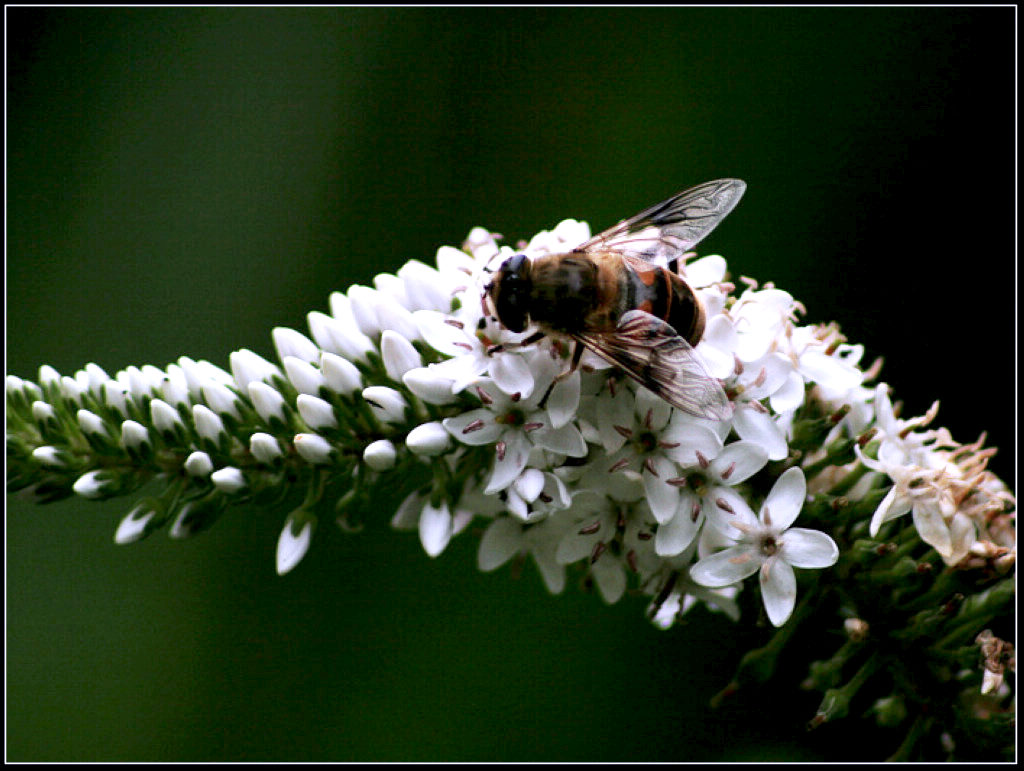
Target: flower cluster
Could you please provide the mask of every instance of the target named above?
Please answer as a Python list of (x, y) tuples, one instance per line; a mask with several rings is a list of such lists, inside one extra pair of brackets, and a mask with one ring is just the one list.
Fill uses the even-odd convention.
[[(688, 255), (681, 270), (706, 307), (707, 325), (696, 353), (731, 401), (731, 417), (716, 422), (684, 414), (590, 353), (567, 378), (569, 346), (556, 338), (522, 346), (532, 330), (516, 334), (505, 329), (482, 300), (483, 288), (504, 259), (520, 252), (531, 258), (568, 251), (590, 237), (587, 224), (568, 219), (514, 250), (482, 227), (472, 230), (462, 248), (441, 247), (433, 266), (417, 261), (330, 297), (330, 313), (309, 313), (309, 335), (281, 327), (272, 332), (278, 364), (245, 349), (231, 354), (229, 370), (185, 357), (163, 369), (133, 366), (110, 377), (95, 363), (68, 377), (44, 365), (36, 383), (8, 375), (8, 487), (42, 502), (74, 494), (93, 499), (130, 493), (154, 477), (165, 482), (163, 493), (140, 499), (116, 529), (119, 544), (138, 540), (167, 522), (174, 538), (202, 531), (233, 503), (253, 500), (277, 505), (298, 487), (304, 500), (288, 513), (276, 551), (278, 572), (290, 571), (307, 551), (318, 519), (330, 512), (350, 528), (384, 484), (408, 490), (390, 524), (416, 532), (432, 558), (473, 521), (484, 525), (478, 553), (479, 569), (489, 572), (514, 559), (532, 558), (550, 592), (561, 592), (572, 568), (610, 604), (631, 587), (651, 598), (647, 615), (665, 629), (698, 603), (738, 619), (743, 581), (757, 572), (759, 595), (769, 621), (779, 628), (793, 616), (799, 591), (819, 592), (816, 582), (799, 581), (806, 570), (906, 572), (900, 561), (993, 577), (1012, 575), (1016, 557), (1014, 497), (985, 466), (994, 450), (955, 442), (945, 429), (930, 429), (938, 404), (923, 417), (901, 420), (884, 383), (875, 383), (880, 363), (862, 369), (863, 346), (849, 344), (834, 325), (800, 324), (803, 308), (788, 292), (747, 279), (730, 282), (723, 257)], [(868, 611), (854, 603), (843, 611), (854, 627)], [(912, 513), (912, 531), (896, 529), (906, 513)]]

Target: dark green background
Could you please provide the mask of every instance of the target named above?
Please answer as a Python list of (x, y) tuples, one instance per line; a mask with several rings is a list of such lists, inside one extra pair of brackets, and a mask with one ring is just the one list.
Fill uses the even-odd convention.
[[(44, 362), (67, 374), (94, 360), (112, 374), (131, 363), (165, 365), (184, 354), (222, 364), (242, 346), (272, 357), (271, 328), (303, 327), (309, 310), (326, 310), (328, 294), (461, 241), (472, 225), (486, 225), (514, 240), (573, 216), (602, 228), (689, 185), (724, 175), (748, 180), (747, 198), (702, 248), (725, 254), (734, 273), (774, 281), (806, 304), (808, 321), (837, 320), (850, 339), (887, 358), (883, 375), (915, 416), (941, 398), (940, 420), (963, 442), (985, 430), (1002, 451), (992, 467), (1011, 476), (1015, 461), (1014, 9), (996, 9), (49, 9), (7, 8), (7, 372), (34, 379)], [(803, 733), (816, 702), (784, 683), (714, 714), (705, 707), (744, 649), (766, 632), (699, 614), (687, 627), (660, 634), (643, 620), (643, 601), (630, 597), (611, 608), (574, 587), (549, 597), (531, 565), (520, 580), (475, 571), (476, 537), (463, 535), (436, 561), (424, 556), (415, 535), (389, 532), (390, 500), (360, 537), (323, 526), (307, 559), (286, 578), (273, 573), (273, 552), (284, 513), (236, 512), (199, 539), (174, 543), (161, 534), (133, 547), (115, 547), (111, 536), (129, 501), (31, 506), (11, 498), (7, 521), (7, 753), (10, 760), (598, 760), (881, 759), (900, 737), (866, 740), (857, 725)]]

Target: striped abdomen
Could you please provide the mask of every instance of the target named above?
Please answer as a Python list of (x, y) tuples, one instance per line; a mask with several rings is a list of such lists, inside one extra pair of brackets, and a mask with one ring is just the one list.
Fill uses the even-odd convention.
[(704, 330), (705, 316), (702, 305), (692, 289), (679, 275), (665, 268), (653, 265), (638, 266), (630, 261), (625, 261), (623, 289), (624, 303), (630, 308), (646, 311), (656, 317), (665, 321), (675, 329), (677, 333), (694, 346), (700, 341)]

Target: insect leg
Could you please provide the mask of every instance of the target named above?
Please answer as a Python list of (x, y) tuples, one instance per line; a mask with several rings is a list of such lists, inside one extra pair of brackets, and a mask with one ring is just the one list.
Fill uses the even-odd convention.
[(512, 342), (495, 345), (487, 349), (488, 355), (495, 353), (513, 349), (530, 345), (539, 341), (545, 337), (545, 332), (538, 331), (517, 343)]
[(539, 402), (538, 407), (543, 409), (555, 385), (570, 376), (578, 367), (583, 353), (584, 347), (581, 342), (576, 341), (572, 357), (571, 363), (568, 369), (559, 374), (548, 387), (543, 397)]

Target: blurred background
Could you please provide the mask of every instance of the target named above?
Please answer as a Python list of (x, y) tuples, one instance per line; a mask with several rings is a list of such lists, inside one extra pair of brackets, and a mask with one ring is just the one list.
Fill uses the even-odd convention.
[[(459, 243), (475, 224), (501, 232), (513, 243), (570, 216), (588, 221), (596, 232), (686, 187), (724, 175), (747, 180), (747, 197), (700, 250), (725, 255), (734, 273), (774, 282), (806, 304), (808, 322), (836, 320), (850, 340), (887, 360), (882, 374), (911, 417), (940, 398), (939, 422), (965, 443), (984, 431), (1000, 450), (991, 467), (1012, 483), (1016, 461), (1015, 12), (1013, 8), (436, 9), (312, 8), (7, 8), (7, 372), (35, 380), (43, 362), (67, 375), (93, 361), (112, 374), (131, 364), (164, 366), (185, 354), (227, 366), (229, 352), (245, 347), (271, 358), (273, 326), (304, 328), (308, 311), (327, 310), (328, 294)], [(702, 613), (666, 634), (644, 621), (644, 600), (629, 596), (611, 608), (571, 584), (561, 596), (548, 595), (531, 563), (520, 578), (475, 570), (476, 536), (464, 535), (432, 561), (414, 536), (386, 527), (397, 501), (384, 501), (363, 534), (350, 537), (323, 523), (304, 563), (284, 578), (274, 572), (274, 549), (285, 512), (235, 511), (198, 539), (174, 543), (161, 533), (133, 547), (115, 547), (112, 534), (131, 501), (34, 506), (7, 498), (7, 759), (16, 761), (325, 760), (879, 760), (901, 740), (856, 722), (804, 732), (818, 700), (795, 689), (807, 663), (798, 655), (788, 679), (710, 712), (707, 700), (728, 681), (742, 652), (765, 639), (769, 631)]]

